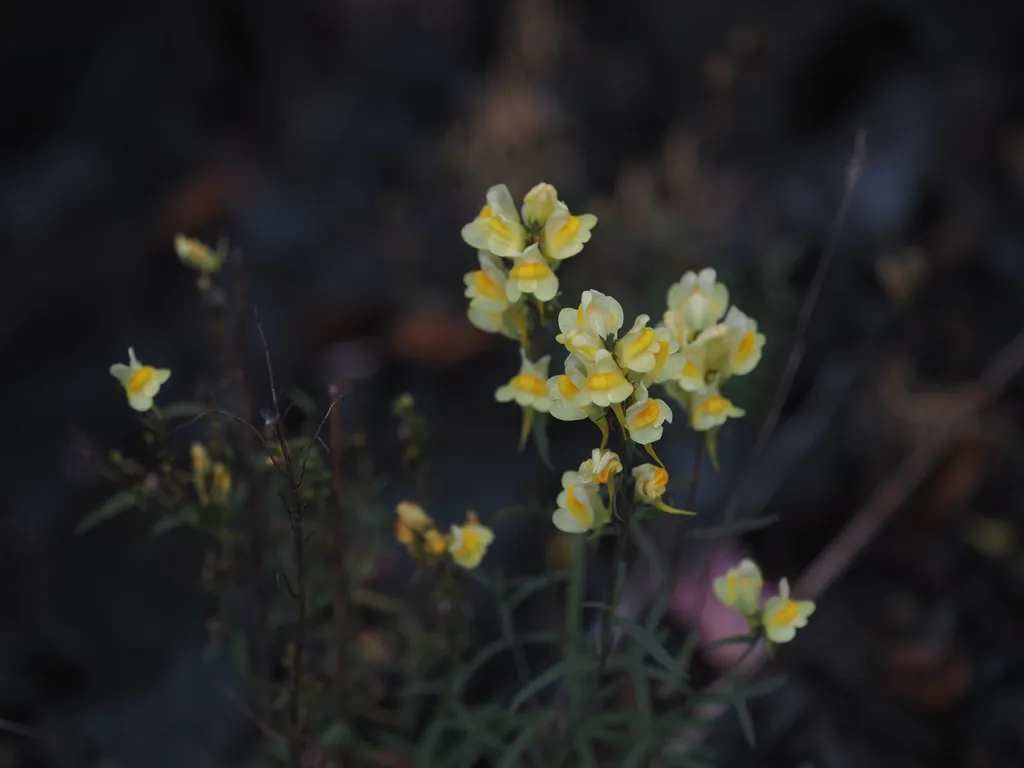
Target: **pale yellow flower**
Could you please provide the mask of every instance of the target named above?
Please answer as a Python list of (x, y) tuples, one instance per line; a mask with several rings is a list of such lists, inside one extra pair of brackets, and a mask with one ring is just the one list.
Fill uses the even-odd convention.
[(526, 233), (520, 221), (518, 212), (507, 187), (503, 184), (491, 187), (487, 193), (487, 203), (481, 210), (476, 219), (463, 227), (461, 233), (465, 242), (479, 250), (488, 250), (498, 256), (510, 256), (521, 253), (526, 244)]
[(636, 402), (625, 411), (625, 420), (631, 439), (639, 445), (648, 445), (658, 440), (662, 437), (665, 422), (672, 422), (672, 412), (664, 400), (649, 397), (647, 389), (643, 384), (637, 384), (634, 394)]
[(179, 233), (174, 239), (174, 245), (177, 256), (187, 266), (205, 275), (209, 275), (220, 271), (228, 255), (226, 245), (223, 243), (215, 250), (206, 245), (197, 239), (189, 238)]
[(571, 355), (566, 361), (566, 373), (549, 378), (547, 382), (551, 415), (562, 421), (576, 421), (599, 415), (600, 411), (594, 407), (581, 387), (582, 382), (586, 377), (586, 368), (580, 359)]
[[(717, 272), (711, 268), (706, 268), (697, 273), (690, 271), (686, 272), (680, 281), (670, 288), (667, 298), (669, 310), (676, 314), (674, 324), (678, 330), (683, 328), (691, 335), (699, 332), (708, 326), (719, 321), (725, 314), (728, 303), (729, 294), (725, 285), (717, 281)], [(686, 338), (680, 338), (681, 343), (685, 343)]]
[(550, 184), (542, 182), (536, 185), (525, 195), (522, 210), (522, 218), (530, 228), (542, 228), (546, 223), (551, 215), (555, 211), (558, 200), (557, 195), (557, 190)]
[(749, 559), (744, 559), (736, 567), (731, 569), (724, 575), (715, 579), (713, 583), (713, 590), (718, 599), (726, 606), (747, 617), (753, 617), (760, 613), (763, 584), (762, 574), (756, 563)]
[(712, 387), (702, 391), (691, 394), (689, 413), (692, 428), (697, 431), (708, 431), (722, 425), (730, 418), (739, 418), (745, 415), (745, 411), (737, 407), (733, 403), (718, 392), (717, 388)]
[(129, 361), (127, 365), (119, 363), (110, 366), (110, 374), (120, 382), (126, 392), (130, 407), (139, 412), (149, 411), (153, 406), (153, 399), (158, 393), (161, 387), (171, 377), (171, 371), (167, 369), (157, 369), (151, 366), (144, 365), (137, 360), (133, 348), (128, 348)]
[(210, 502), (216, 505), (223, 505), (227, 503), (229, 499), (232, 486), (232, 477), (230, 472), (224, 464), (217, 462), (212, 466), (212, 474), (210, 486)]
[(480, 523), (475, 513), (469, 512), (464, 526), (452, 525), (448, 543), (448, 551), (455, 563), (464, 569), (474, 569), (479, 565), (486, 553), (487, 549), (494, 539), (493, 531)]
[(405, 540), (414, 532), (421, 534), (434, 527), (434, 521), (419, 504), (408, 501), (401, 501), (396, 506), (397, 523), (402, 529), (400, 534), (397, 530), (395, 535), (401, 543), (409, 543)]
[(756, 321), (734, 306), (729, 309), (723, 324), (729, 331), (732, 337), (728, 369), (730, 375), (744, 375), (753, 370), (761, 359), (763, 348), (766, 340), (764, 334), (758, 333)]
[(471, 305), (489, 312), (500, 312), (509, 306), (509, 300), (506, 294), (507, 273), (499, 258), (487, 251), (479, 251), (478, 256), (480, 269), (469, 273), (464, 276), (465, 290), (465, 296), (471, 300)]
[(678, 344), (665, 328), (651, 328), (647, 326), (650, 316), (641, 314), (637, 317), (631, 330), (618, 341), (615, 347), (615, 356), (621, 367), (625, 370), (641, 374), (653, 373), (659, 367), (663, 370), (669, 354), (678, 349)]
[(541, 249), (548, 258), (558, 261), (566, 259), (579, 253), (591, 238), (591, 231), (597, 223), (597, 217), (591, 214), (572, 215), (566, 205), (559, 201), (545, 223), (540, 239)]
[(520, 330), (517, 326), (516, 321), (520, 308), (516, 306), (509, 307), (503, 310), (489, 310), (472, 302), (467, 309), (467, 316), (472, 325), (488, 333), (497, 333), (515, 341), (520, 338)]
[(190, 447), (190, 452), (193, 474), (193, 483), (196, 493), (201, 505), (206, 506), (209, 500), (206, 484), (206, 478), (212, 466), (208, 451), (201, 442), (193, 442)]
[(633, 467), (632, 474), (635, 482), (634, 493), (636, 500), (645, 503), (652, 504), (658, 502), (665, 492), (669, 479), (669, 474), (664, 468), (648, 463)]
[(791, 641), (795, 636), (796, 630), (805, 627), (816, 606), (812, 601), (790, 599), (790, 591), (787, 579), (781, 579), (779, 585), (779, 595), (768, 599), (765, 605), (761, 622), (768, 640), (772, 643), (777, 644)]
[(580, 466), (578, 474), (583, 482), (592, 482), (599, 485), (608, 483), (613, 476), (623, 471), (623, 466), (618, 454), (609, 450), (597, 448), (593, 449), (591, 457), (583, 462)]
[(659, 326), (655, 330), (658, 347), (654, 354), (655, 363), (653, 368), (640, 377), (640, 381), (648, 387), (656, 383), (663, 383), (678, 378), (686, 364), (686, 358), (679, 350), (679, 345), (677, 341), (666, 328)]
[(543, 256), (538, 246), (534, 243), (521, 253), (512, 255), (515, 263), (510, 272), (506, 286), (506, 296), (511, 301), (518, 301), (523, 294), (531, 294), (541, 301), (550, 301), (558, 292), (559, 280)]
[(634, 387), (623, 374), (611, 353), (604, 349), (600, 349), (596, 352), (593, 364), (587, 366), (587, 376), (582, 382), (581, 388), (590, 402), (602, 408), (615, 403), (620, 403), (626, 400), (633, 393)]
[(557, 500), (558, 508), (552, 516), (553, 523), (560, 530), (567, 533), (583, 533), (594, 529), (604, 524), (607, 520), (607, 512), (603, 504), (597, 484), (585, 482), (578, 473), (569, 471), (562, 475), (562, 489)]
[(521, 371), (506, 384), (496, 390), (495, 397), (498, 402), (509, 402), (514, 401), (521, 407), (529, 407), (541, 412), (547, 412), (550, 408), (550, 402), (547, 385), (548, 371), (551, 356), (545, 356), (532, 363), (521, 349)]
[[(585, 333), (603, 342), (608, 336), (617, 334), (624, 322), (624, 314), (620, 303), (612, 297), (594, 290), (587, 290), (582, 293), (580, 305), (575, 309), (567, 308), (560, 311), (558, 321), (562, 334), (574, 331)], [(565, 344), (560, 338), (556, 337), (559, 342)]]

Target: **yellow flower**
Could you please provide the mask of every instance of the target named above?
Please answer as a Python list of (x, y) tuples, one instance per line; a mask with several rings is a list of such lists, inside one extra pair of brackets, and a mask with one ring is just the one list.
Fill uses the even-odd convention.
[(730, 349), (728, 371), (730, 375), (744, 375), (753, 370), (761, 359), (763, 348), (766, 340), (763, 334), (758, 333), (756, 321), (734, 306), (729, 309), (723, 324), (731, 334), (732, 342)]
[(624, 314), (620, 303), (612, 297), (594, 290), (587, 290), (582, 293), (580, 305), (574, 310), (570, 308), (562, 309), (559, 314), (559, 327), (562, 333), (556, 340), (560, 343), (567, 344), (560, 336), (573, 331), (587, 334), (602, 343), (610, 335), (617, 334), (624, 322)]
[(789, 585), (787, 579), (781, 579), (779, 585), (779, 596), (767, 599), (762, 616), (762, 623), (767, 639), (774, 644), (789, 642), (795, 637), (796, 630), (807, 625), (808, 617), (813, 614), (816, 606), (813, 601), (790, 600)]
[(542, 228), (555, 210), (557, 202), (557, 190), (551, 185), (543, 182), (536, 185), (525, 195), (522, 210), (522, 217), (528, 226)]
[(634, 387), (625, 377), (615, 361), (611, 353), (604, 349), (600, 349), (596, 352), (593, 364), (587, 367), (587, 377), (583, 380), (581, 388), (590, 402), (600, 407), (607, 407), (611, 404), (624, 402), (633, 392)]
[(435, 558), (441, 557), (448, 549), (449, 543), (447, 539), (435, 528), (431, 528), (423, 534), (423, 541), (425, 545), (426, 553)]
[(553, 523), (560, 530), (567, 533), (583, 533), (594, 529), (604, 524), (608, 518), (596, 484), (585, 482), (578, 473), (569, 471), (562, 475), (562, 489), (557, 500), (558, 508), (552, 516)]
[(717, 388), (712, 387), (692, 395), (690, 412), (691, 427), (697, 431), (708, 431), (722, 425), (730, 418), (738, 418), (744, 416), (745, 412), (719, 393)]
[(520, 373), (514, 377), (506, 384), (496, 390), (495, 397), (498, 402), (507, 402), (514, 401), (523, 408), (529, 407), (542, 412), (547, 412), (550, 408), (550, 402), (547, 385), (548, 371), (550, 356), (544, 356), (534, 363), (528, 360), (525, 354), (521, 349), (521, 364)]
[(489, 188), (486, 197), (487, 203), (481, 210), (476, 219), (464, 226), (461, 233), (465, 242), (479, 250), (488, 250), (498, 256), (509, 256), (520, 253), (526, 245), (526, 233), (520, 222), (519, 215), (508, 188), (502, 184)]
[(218, 462), (213, 465), (210, 492), (210, 501), (216, 505), (223, 505), (227, 503), (229, 499), (232, 486), (232, 477), (230, 472), (224, 464)]
[(153, 406), (153, 399), (158, 393), (161, 387), (171, 377), (171, 371), (167, 369), (158, 369), (142, 364), (137, 360), (133, 348), (128, 348), (129, 361), (127, 365), (119, 363), (110, 366), (110, 374), (119, 381), (127, 394), (130, 407), (137, 411), (142, 412), (150, 410)]
[(456, 564), (463, 568), (470, 569), (476, 568), (482, 560), (488, 547), (494, 541), (494, 535), (491, 529), (480, 524), (474, 512), (470, 512), (467, 516), (467, 523), (461, 526), (452, 525), (448, 546), (448, 550)]
[(672, 412), (664, 400), (649, 397), (647, 389), (643, 384), (638, 384), (635, 389), (635, 403), (626, 410), (625, 418), (630, 437), (636, 444), (647, 445), (662, 438), (664, 422), (672, 423)]
[(632, 473), (635, 482), (634, 493), (636, 500), (645, 503), (652, 504), (658, 502), (665, 492), (669, 479), (669, 473), (663, 468), (649, 463), (645, 463), (633, 468)]
[[(711, 268), (704, 268), (699, 274), (691, 271), (686, 272), (680, 281), (670, 288), (667, 298), (669, 309), (673, 314), (675, 327), (683, 333), (693, 334), (720, 320), (726, 312), (729, 295), (725, 285), (717, 281), (717, 272)], [(680, 343), (685, 343), (687, 339), (680, 337)]]
[(591, 214), (584, 214), (577, 216), (570, 214), (568, 207), (559, 201), (544, 226), (540, 240), (541, 249), (547, 257), (556, 261), (561, 261), (577, 254), (583, 249), (583, 245), (591, 240), (591, 231), (597, 223), (597, 217)]
[(571, 354), (566, 361), (566, 373), (548, 378), (547, 383), (551, 415), (562, 421), (576, 421), (599, 415), (599, 411), (590, 402), (581, 385), (586, 376), (586, 370), (582, 361)]
[(516, 306), (509, 307), (503, 310), (490, 310), (472, 302), (467, 310), (467, 316), (472, 325), (488, 333), (497, 333), (513, 340), (518, 340), (520, 336), (520, 330), (517, 326), (516, 320), (520, 315), (520, 307)]
[(434, 527), (434, 521), (423, 509), (420, 505), (413, 502), (403, 501), (396, 504), (396, 538), (402, 543), (408, 543), (412, 541), (414, 532), (422, 534)]
[(640, 377), (640, 381), (648, 387), (656, 383), (662, 383), (678, 378), (686, 363), (686, 358), (679, 350), (679, 344), (666, 328), (660, 326), (655, 329), (657, 344), (657, 348), (654, 354), (655, 363), (653, 368)]
[(226, 243), (221, 243), (216, 251), (212, 249), (201, 241), (179, 234), (174, 237), (174, 246), (178, 257), (186, 265), (205, 275), (210, 275), (216, 273), (222, 268), (227, 256)]
[(651, 328), (647, 326), (650, 319), (649, 315), (639, 315), (636, 320), (632, 329), (617, 342), (615, 349), (616, 358), (623, 369), (636, 373), (645, 374), (653, 372), (660, 367), (663, 370), (670, 354), (678, 349), (678, 344), (665, 328)]
[(202, 506), (207, 506), (209, 499), (206, 484), (206, 478), (211, 468), (211, 462), (207, 450), (201, 442), (193, 442), (190, 447), (190, 452), (193, 474), (193, 484), (198, 498)]
[(515, 262), (510, 272), (506, 287), (506, 294), (509, 301), (518, 301), (523, 294), (531, 294), (541, 301), (550, 301), (557, 294), (559, 283), (558, 278), (542, 255), (538, 246), (534, 243), (521, 253), (511, 255)]
[(509, 306), (509, 300), (506, 293), (507, 274), (499, 259), (487, 251), (479, 251), (478, 256), (481, 269), (468, 273), (464, 276), (465, 290), (465, 296), (471, 300), (471, 305), (490, 312), (500, 312)]
[(715, 579), (713, 583), (713, 590), (718, 599), (726, 606), (747, 617), (754, 617), (760, 612), (763, 583), (762, 575), (756, 563), (749, 559), (744, 559), (736, 567), (731, 569), (724, 575)]
[(593, 450), (590, 458), (583, 462), (580, 466), (578, 474), (583, 481), (599, 484), (607, 484), (615, 474), (622, 472), (623, 466), (619, 457), (615, 452), (598, 448)]

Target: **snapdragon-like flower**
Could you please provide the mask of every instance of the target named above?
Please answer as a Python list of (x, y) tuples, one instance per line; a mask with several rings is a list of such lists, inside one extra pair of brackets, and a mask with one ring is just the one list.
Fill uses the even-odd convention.
[(531, 294), (541, 301), (550, 301), (557, 294), (559, 282), (557, 277), (536, 244), (531, 244), (523, 253), (511, 255), (515, 262), (510, 272), (506, 286), (506, 295), (510, 301), (518, 301), (523, 294)]
[(578, 475), (585, 482), (592, 482), (600, 485), (609, 483), (613, 476), (623, 471), (623, 465), (617, 453), (604, 449), (594, 449), (590, 458), (584, 461), (580, 466)]
[(638, 384), (635, 389), (635, 403), (628, 408), (625, 413), (625, 421), (631, 439), (639, 445), (648, 445), (662, 438), (664, 422), (672, 423), (672, 412), (664, 400), (649, 397), (647, 388), (642, 384)]
[(686, 364), (686, 357), (679, 349), (678, 342), (665, 327), (661, 326), (654, 328), (658, 345), (654, 355), (655, 364), (653, 368), (641, 376), (640, 380), (644, 385), (649, 387), (653, 384), (662, 383), (676, 379), (684, 369)]
[(658, 502), (664, 494), (669, 480), (669, 474), (664, 468), (646, 462), (633, 468), (632, 475), (635, 483), (634, 488), (635, 499), (641, 503), (654, 504)]
[(220, 271), (228, 255), (226, 242), (221, 242), (216, 250), (211, 248), (197, 239), (190, 238), (178, 233), (174, 239), (174, 245), (177, 256), (184, 264), (200, 273), (200, 286), (205, 289), (210, 286), (210, 276)]
[(405, 546), (408, 552), (417, 560), (434, 562), (446, 552), (449, 543), (437, 529), (433, 519), (417, 504), (404, 500), (396, 506), (395, 536), (397, 541)]
[(731, 418), (739, 418), (745, 415), (745, 411), (737, 407), (728, 399), (721, 395), (717, 388), (712, 387), (692, 394), (690, 400), (691, 405), (688, 410), (692, 428), (697, 431), (708, 431), (720, 426)]
[(591, 231), (597, 223), (597, 217), (591, 214), (572, 215), (566, 205), (559, 201), (547, 219), (540, 236), (540, 246), (546, 256), (555, 261), (561, 261), (579, 253), (591, 238)]
[(494, 532), (486, 526), (482, 525), (474, 512), (470, 511), (467, 515), (467, 522), (462, 526), (452, 525), (447, 548), (454, 562), (461, 567), (467, 569), (474, 569), (479, 565), (486, 553), (487, 549), (494, 539)]
[(136, 357), (133, 348), (128, 348), (129, 361), (127, 365), (119, 363), (111, 365), (109, 370), (111, 375), (120, 382), (126, 393), (130, 407), (135, 410), (141, 412), (149, 411), (153, 406), (153, 401), (162, 386), (171, 377), (171, 371), (167, 369), (159, 369), (140, 363)]
[(744, 559), (736, 566), (720, 577), (716, 578), (713, 583), (713, 591), (721, 603), (748, 618), (754, 618), (760, 613), (763, 579), (759, 568), (751, 559)]
[(522, 307), (513, 305), (503, 310), (489, 310), (478, 305), (471, 303), (467, 310), (467, 317), (474, 326), (488, 333), (496, 333), (513, 340), (518, 340), (522, 334), (518, 322), (521, 318)]
[(464, 276), (465, 290), (465, 296), (471, 300), (470, 307), (475, 306), (490, 312), (502, 312), (509, 306), (510, 302), (506, 294), (506, 287), (508, 275), (499, 258), (487, 251), (478, 251), (480, 269), (468, 273)]
[(593, 363), (587, 366), (587, 376), (582, 382), (581, 388), (590, 402), (602, 408), (625, 401), (634, 392), (634, 385), (626, 379), (611, 353), (604, 349), (598, 349), (595, 355)]
[(575, 310), (571, 308), (561, 309), (558, 319), (561, 333), (555, 340), (567, 346), (567, 341), (561, 337), (575, 331), (596, 338), (602, 344), (609, 335), (617, 334), (624, 322), (624, 314), (620, 303), (612, 297), (594, 290), (587, 290), (582, 293), (580, 304)]
[(674, 346), (678, 350), (678, 345), (665, 328), (648, 328), (649, 316), (642, 314), (637, 317), (631, 330), (624, 335), (615, 345), (615, 357), (622, 368), (633, 373), (644, 374), (650, 373), (658, 367), (659, 357), (662, 353), (662, 344), (666, 344), (662, 365)]
[(690, 271), (686, 272), (680, 281), (670, 288), (667, 298), (669, 310), (666, 314), (666, 325), (675, 330), (681, 344), (685, 344), (693, 334), (698, 333), (708, 326), (719, 321), (725, 315), (729, 296), (725, 285), (717, 281), (717, 272), (711, 268), (706, 268), (697, 273)]
[(547, 384), (550, 356), (545, 356), (532, 363), (526, 356), (525, 352), (520, 349), (521, 364), (520, 372), (506, 384), (496, 390), (495, 397), (498, 402), (507, 402), (514, 401), (522, 408), (532, 408), (537, 411), (546, 412), (550, 409), (550, 401)]
[(572, 355), (565, 361), (566, 373), (549, 378), (547, 382), (551, 415), (562, 421), (576, 421), (588, 418), (599, 418), (602, 410), (593, 405), (581, 387), (582, 382), (586, 377), (586, 369), (582, 360)]
[(758, 332), (756, 321), (734, 306), (729, 309), (723, 324), (727, 329), (730, 336), (728, 370), (731, 375), (745, 375), (754, 369), (762, 357), (762, 351), (766, 340), (764, 335)]
[(522, 217), (527, 226), (536, 231), (542, 229), (556, 208), (558, 202), (557, 191), (551, 184), (542, 182), (537, 184), (525, 195), (522, 210)]
[(779, 595), (768, 599), (765, 604), (761, 622), (767, 639), (774, 644), (789, 642), (795, 637), (796, 630), (805, 627), (808, 622), (808, 617), (812, 615), (815, 609), (815, 603), (811, 601), (791, 599), (788, 579), (782, 578), (779, 584)]
[(552, 516), (553, 523), (560, 530), (567, 533), (583, 533), (603, 526), (609, 517), (600, 495), (599, 487), (596, 483), (584, 481), (577, 472), (567, 471), (562, 476), (562, 489), (557, 500), (558, 508)]
[(526, 245), (526, 233), (520, 221), (519, 214), (507, 186), (503, 184), (491, 187), (486, 194), (487, 203), (481, 210), (476, 219), (464, 226), (461, 233), (465, 242), (479, 250), (488, 250), (498, 256), (511, 256), (521, 253)]

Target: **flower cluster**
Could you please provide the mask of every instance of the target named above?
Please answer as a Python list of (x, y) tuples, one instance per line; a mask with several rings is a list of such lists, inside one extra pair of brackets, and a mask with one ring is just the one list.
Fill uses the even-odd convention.
[(493, 531), (480, 523), (476, 513), (469, 511), (464, 525), (452, 525), (447, 535), (441, 533), (432, 518), (418, 505), (405, 500), (396, 506), (395, 537), (418, 562), (428, 565), (439, 565), (447, 553), (458, 566), (467, 569), (474, 569), (480, 564), (494, 538)]
[(589, 240), (598, 218), (590, 214), (573, 215), (565, 203), (558, 198), (556, 189), (551, 184), (539, 183), (527, 193), (520, 209), (516, 205), (506, 185), (495, 185), (487, 191), (486, 203), (475, 219), (462, 228), (462, 240), (478, 250), (479, 269), (465, 275), (466, 295), (470, 300), (468, 315), (471, 322), (484, 331), (501, 334), (524, 343), (530, 328), (525, 301), (530, 296), (540, 304), (551, 301), (558, 293), (559, 283), (556, 272), (563, 261), (577, 254)]
[(566, 533), (583, 533), (592, 531), (598, 534), (611, 518), (609, 507), (615, 498), (614, 477), (623, 471), (623, 465), (618, 455), (610, 450), (594, 449), (590, 458), (581, 464), (578, 471), (566, 471), (562, 477), (562, 489), (557, 500), (558, 507), (551, 518), (555, 526)]
[(746, 618), (754, 631), (762, 631), (769, 642), (775, 644), (790, 642), (795, 636), (796, 630), (805, 627), (816, 606), (812, 601), (791, 599), (788, 579), (780, 579), (778, 594), (769, 598), (762, 603), (763, 579), (760, 569), (752, 560), (744, 559), (734, 568), (713, 582), (714, 593), (723, 604), (735, 610)]

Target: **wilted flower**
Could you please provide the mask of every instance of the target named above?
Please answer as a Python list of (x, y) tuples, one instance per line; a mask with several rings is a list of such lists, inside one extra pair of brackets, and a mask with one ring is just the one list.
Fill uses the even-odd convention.
[(110, 374), (119, 381), (127, 394), (130, 407), (137, 411), (142, 412), (150, 410), (153, 406), (153, 399), (158, 393), (161, 387), (171, 377), (171, 371), (167, 369), (157, 369), (150, 366), (141, 364), (136, 358), (133, 348), (128, 348), (129, 364), (116, 363), (110, 366)]
[(663, 422), (672, 422), (672, 412), (664, 400), (649, 397), (647, 389), (643, 384), (638, 384), (635, 389), (635, 403), (626, 410), (625, 419), (630, 437), (633, 441), (641, 445), (648, 445), (660, 439), (663, 433)]
[(632, 475), (635, 482), (634, 493), (636, 500), (645, 503), (652, 504), (660, 500), (664, 493), (669, 480), (669, 473), (663, 468), (646, 462), (633, 468)]
[(557, 202), (554, 210), (546, 221), (540, 239), (541, 248), (547, 257), (556, 261), (561, 261), (577, 254), (583, 249), (583, 245), (591, 240), (591, 231), (597, 222), (597, 217), (591, 214), (571, 215), (565, 203)]
[(468, 244), (480, 250), (488, 250), (498, 256), (510, 256), (521, 253), (526, 244), (526, 233), (520, 222), (519, 214), (507, 187), (502, 184), (491, 187), (486, 194), (487, 203), (481, 210), (477, 218), (463, 227), (461, 236)]
[(567, 533), (583, 533), (601, 526), (607, 521), (607, 512), (604, 507), (597, 484), (584, 481), (577, 472), (564, 472), (562, 479), (562, 489), (557, 500), (558, 508), (552, 516), (552, 521), (557, 528)]
[(506, 286), (506, 295), (510, 301), (518, 301), (523, 294), (531, 294), (541, 301), (550, 301), (557, 294), (559, 282), (557, 277), (543, 256), (538, 246), (534, 243), (521, 253), (512, 255), (515, 263), (510, 272)]
[(715, 594), (722, 603), (748, 618), (756, 616), (760, 612), (763, 581), (761, 573), (756, 563), (749, 559), (744, 559), (736, 567), (731, 569), (724, 575), (715, 579), (713, 583), (713, 590)]
[(788, 581), (784, 578), (779, 581), (779, 596), (769, 598), (766, 602), (762, 616), (762, 623), (767, 639), (772, 643), (778, 644), (791, 641), (795, 636), (797, 629), (805, 627), (816, 606), (812, 601), (790, 599), (790, 593)]
[(474, 569), (479, 565), (486, 553), (488, 547), (494, 540), (493, 531), (480, 523), (475, 513), (469, 511), (466, 522), (463, 526), (452, 525), (447, 549), (455, 563), (466, 569)]
[(594, 449), (590, 458), (583, 462), (580, 466), (578, 474), (583, 482), (590, 482), (598, 484), (607, 484), (615, 474), (622, 472), (623, 466), (619, 456), (613, 451), (602, 449)]
[(522, 208), (522, 215), (523, 219), (529, 227), (542, 228), (555, 210), (558, 201), (556, 189), (550, 184), (542, 182), (534, 186), (524, 197), (524, 202)]
[(469, 273), (464, 276), (465, 290), (465, 296), (471, 300), (471, 305), (490, 312), (502, 311), (510, 304), (506, 292), (507, 274), (499, 258), (486, 251), (479, 251), (478, 256), (480, 269)]
[(521, 350), (521, 366), (520, 373), (513, 378), (506, 384), (496, 390), (495, 397), (498, 402), (509, 402), (514, 400), (517, 404), (524, 408), (528, 407), (541, 412), (547, 412), (550, 407), (547, 383), (550, 356), (545, 356), (532, 363), (526, 356), (525, 352)]
[(587, 367), (588, 376), (584, 379), (581, 387), (589, 400), (595, 405), (602, 407), (623, 402), (633, 393), (634, 387), (625, 377), (610, 353), (604, 349), (600, 349), (596, 352), (593, 364)]

